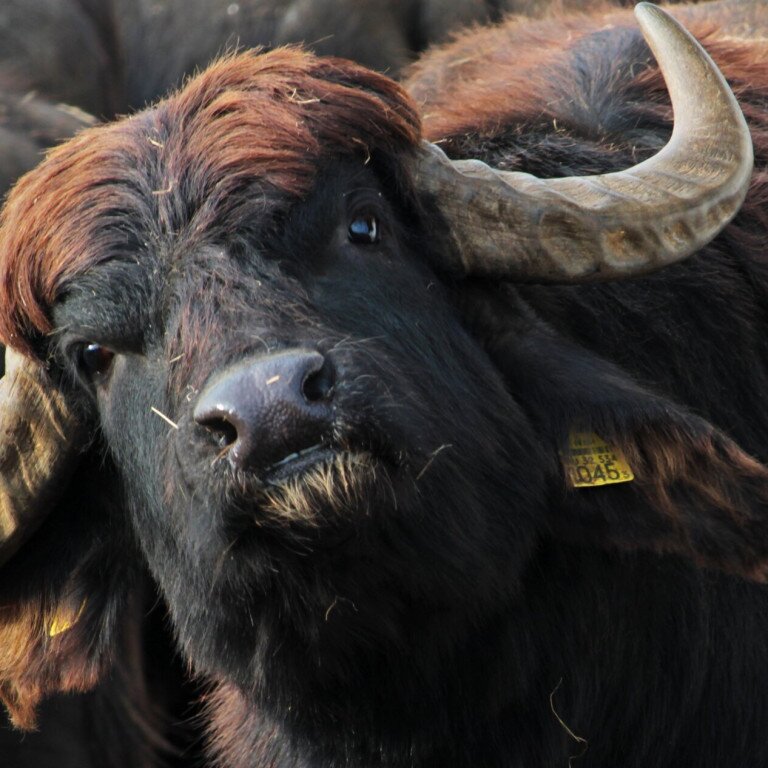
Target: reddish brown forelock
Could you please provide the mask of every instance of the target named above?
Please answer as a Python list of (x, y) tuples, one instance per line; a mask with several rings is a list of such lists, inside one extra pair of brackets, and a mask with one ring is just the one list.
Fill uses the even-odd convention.
[(51, 330), (50, 309), (68, 279), (83, 272), (126, 246), (127, 225), (122, 214), (137, 208), (143, 191), (136, 178), (136, 169), (142, 167), (144, 156), (132, 140), (131, 120), (113, 126), (90, 129), (53, 151), (42, 165), (22, 178), (10, 195), (0, 222), (0, 341), (32, 353), (36, 337)]
[(223, 201), (245, 181), (261, 178), (280, 191), (296, 198), (305, 195), (313, 181), (319, 160), (372, 147), (398, 152), (418, 141), (418, 120), (400, 87), (381, 76), (347, 62), (321, 60), (292, 49), (282, 49), (263, 56), (243, 56), (220, 61), (187, 86), (177, 99), (167, 101), (158, 118), (170, 129), (185, 120), (184, 130), (174, 130), (178, 145), (167, 149), (191, 180), (189, 186), (205, 199), (213, 192), (217, 201)]
[(230, 232), (247, 210), (243, 195), (274, 190), (294, 198), (307, 194), (320, 163), (344, 153), (367, 155), (375, 150), (402, 154), (417, 145), (420, 129), (418, 117), (403, 90), (389, 79), (346, 61), (321, 59), (296, 49), (280, 49), (264, 55), (246, 54), (224, 58), (185, 85), (178, 93), (131, 119), (87, 131), (55, 151), (11, 193), (0, 224), (0, 340), (30, 352), (37, 337), (50, 331), (50, 308), (70, 280), (130, 244), (131, 228), (150, 227), (152, 232), (134, 232), (133, 242), (144, 242), (163, 237), (201, 239), (214, 228)]

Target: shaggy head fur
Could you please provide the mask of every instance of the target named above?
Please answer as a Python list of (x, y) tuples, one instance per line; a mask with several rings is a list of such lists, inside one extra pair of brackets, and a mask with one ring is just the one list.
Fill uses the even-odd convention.
[[(131, 579), (100, 585), (89, 568), (94, 556), (126, 575), (144, 562), (168, 604), (179, 647), (194, 669), (214, 682), (211, 711), (214, 748), (227, 766), (490, 766), (564, 764), (574, 752), (569, 733), (584, 734), (592, 766), (766, 764), (768, 606), (762, 588), (703, 570), (712, 567), (763, 581), (767, 572), (768, 349), (765, 343), (765, 75), (740, 45), (722, 40), (724, 63), (749, 74), (736, 86), (757, 139), (755, 184), (745, 210), (717, 241), (686, 263), (628, 283), (573, 287), (501, 286), (474, 279), (452, 284), (439, 270), (443, 232), (410, 185), (410, 165), (420, 129), (412, 103), (395, 84), (356, 67), (291, 51), (223, 60), (164, 103), (125, 121), (92, 131), (55, 153), (11, 196), (0, 228), (0, 330), (5, 340), (44, 359), (97, 426), (91, 449), (115, 476), (109, 515), (87, 517), (56, 582), (101, 595), (77, 622), (66, 661), (42, 635), (48, 607), (71, 593), (37, 586), (0, 620), (0, 638), (29, 636), (34, 659), (14, 651), (3, 675), (8, 703), (24, 714), (44, 688), (88, 685), (106, 663)], [(440, 134), (449, 150), (546, 176), (609, 171), (631, 165), (667, 140), (671, 117), (645, 47), (623, 16), (621, 22), (549, 21), (524, 34), (514, 23), (457, 41), (450, 71), (439, 52), (412, 85), (431, 137)], [(275, 430), (260, 437), (288, 462), (238, 463), (222, 433), (195, 416), (195, 406), (221, 377), (298, 349), (320, 356), (330, 379), (318, 449), (299, 461), (300, 448)], [(572, 488), (562, 464), (572, 429), (594, 431), (626, 454), (635, 481), (605, 488)], [(471, 41), (483, 45), (484, 63), (470, 88), (464, 78), (475, 65), (454, 57)], [(538, 41), (535, 54), (509, 54), (498, 42), (506, 35), (518, 45)], [(490, 97), (487, 85), (511, 82), (512, 106)], [(79, 661), (82, 681), (55, 673), (72, 657)], [(547, 113), (530, 83), (533, 74), (546, 84)], [(43, 528), (38, 558), (53, 547)]]

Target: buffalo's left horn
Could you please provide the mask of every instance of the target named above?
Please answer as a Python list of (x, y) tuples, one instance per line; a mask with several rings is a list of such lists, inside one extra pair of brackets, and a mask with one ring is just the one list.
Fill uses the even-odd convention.
[(0, 566), (4, 563), (34, 531), (55, 503), (76, 463), (76, 458), (83, 441), (83, 429), (60, 393), (52, 386), (42, 366), (6, 348), (5, 355), (5, 374), (0, 381)]
[(541, 180), (526, 173), (497, 171), (478, 161), (449, 161), (439, 148), (425, 142), (416, 176), (417, 189), (432, 198), (446, 221), (456, 250), (445, 266), (465, 273), (534, 282), (573, 282), (627, 277), (645, 273), (686, 258), (715, 237), (737, 212), (746, 195), (753, 164), (752, 146), (748, 127), (735, 98), (718, 68), (699, 44), (679, 23), (653, 4), (641, 3), (634, 9), (644, 35), (657, 60), (669, 90), (674, 113), (674, 127), (669, 143), (653, 157), (627, 170), (601, 175)]

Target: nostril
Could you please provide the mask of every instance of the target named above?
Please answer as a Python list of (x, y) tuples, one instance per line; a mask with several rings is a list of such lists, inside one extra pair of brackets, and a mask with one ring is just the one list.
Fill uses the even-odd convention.
[(220, 417), (214, 417), (198, 421), (200, 425), (206, 429), (212, 436), (221, 449), (231, 446), (237, 441), (238, 435), (237, 430), (233, 424), (225, 419)]
[(337, 377), (335, 368), (319, 351), (300, 348), (254, 358), (247, 358), (219, 372), (201, 392), (193, 412), (194, 419), (218, 447), (219, 458), (226, 454), (228, 463), (237, 469), (256, 470), (270, 467), (285, 458), (317, 446), (330, 431), (334, 415), (331, 402)]
[(334, 372), (330, 363), (326, 358), (319, 370), (313, 372), (306, 376), (301, 385), (301, 390), (305, 400), (311, 403), (330, 399), (333, 392), (335, 380)]

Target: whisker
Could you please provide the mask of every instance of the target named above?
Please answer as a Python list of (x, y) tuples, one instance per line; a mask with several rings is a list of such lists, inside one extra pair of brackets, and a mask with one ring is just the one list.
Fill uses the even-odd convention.
[(151, 405), (150, 410), (162, 419), (167, 423), (173, 428), (179, 430), (179, 425), (170, 419), (170, 418), (155, 407)]

